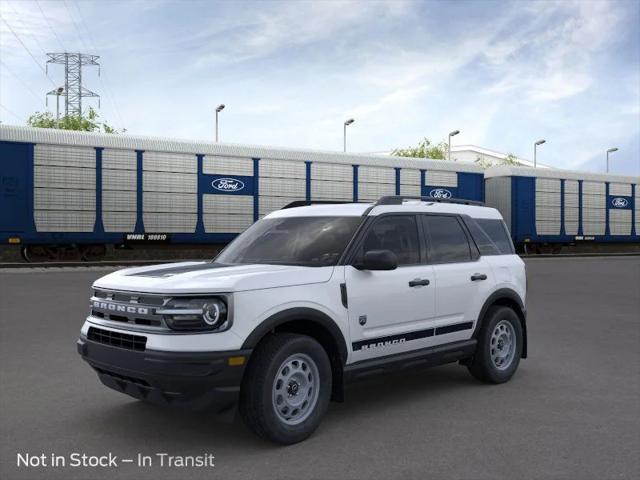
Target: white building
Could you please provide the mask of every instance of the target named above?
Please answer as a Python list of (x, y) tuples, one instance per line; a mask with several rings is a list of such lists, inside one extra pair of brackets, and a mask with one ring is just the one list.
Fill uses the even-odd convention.
[[(483, 163), (490, 163), (493, 165), (500, 165), (506, 158), (510, 154), (498, 152), (497, 151), (474, 145), (453, 145), (451, 148), (451, 154), (452, 160), (470, 163), (474, 163), (478, 158)], [(523, 166), (533, 167), (533, 161), (519, 157), (515, 157), (515, 160)], [(552, 168), (538, 162), (536, 167), (543, 168)]]
[[(504, 160), (508, 157), (509, 153), (504, 153), (474, 145), (453, 145), (451, 148), (451, 157), (452, 161), (468, 163), (475, 163), (479, 158), (481, 165), (491, 166), (502, 165)], [(519, 157), (514, 156), (514, 159), (522, 166), (533, 167), (533, 161)], [(370, 152), (376, 155), (391, 155), (393, 151), (384, 151), (382, 152)], [(537, 168), (553, 168), (549, 166), (542, 164), (538, 161)]]

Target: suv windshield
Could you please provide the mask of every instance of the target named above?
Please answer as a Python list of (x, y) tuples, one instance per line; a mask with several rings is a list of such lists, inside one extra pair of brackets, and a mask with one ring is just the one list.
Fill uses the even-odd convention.
[(228, 264), (276, 264), (309, 266), (313, 267), (332, 266), (336, 264), (363, 217), (288, 217), (264, 219), (255, 223), (230, 244), (215, 260), (217, 263)]

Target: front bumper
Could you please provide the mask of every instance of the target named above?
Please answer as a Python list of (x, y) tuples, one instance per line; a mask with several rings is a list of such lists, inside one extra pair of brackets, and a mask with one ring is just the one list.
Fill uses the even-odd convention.
[[(251, 350), (239, 350), (224, 352), (165, 352), (149, 350), (137, 351), (107, 345), (93, 341), (81, 336), (77, 342), (77, 351), (97, 373), (102, 383), (108, 387), (136, 398), (161, 405), (181, 406), (196, 410), (206, 409), (221, 414), (233, 410), (238, 400), (242, 378)], [(243, 365), (230, 366), (229, 357), (244, 357)]]

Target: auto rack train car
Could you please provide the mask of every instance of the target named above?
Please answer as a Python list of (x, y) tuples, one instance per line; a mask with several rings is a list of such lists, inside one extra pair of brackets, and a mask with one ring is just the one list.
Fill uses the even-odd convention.
[(563, 245), (571, 245), (583, 242), (606, 243), (636, 243), (640, 241), (640, 177), (624, 176), (551, 169), (535, 169), (524, 167), (500, 166), (488, 168), (485, 174), (486, 205), (497, 208), (501, 212), (511, 232), (514, 243), (526, 252), (558, 252)]
[(455, 197), (479, 201), (484, 200), (483, 170), (474, 165), (398, 157), (377, 156), (188, 141), (123, 135), (104, 134), (0, 125), (0, 243), (19, 245), (26, 260), (55, 259), (70, 253), (84, 259), (98, 259), (104, 254), (106, 245), (123, 245), (138, 242), (163, 242), (179, 244), (216, 244), (228, 242), (259, 218), (296, 200), (373, 201), (382, 196), (398, 194), (447, 198)]

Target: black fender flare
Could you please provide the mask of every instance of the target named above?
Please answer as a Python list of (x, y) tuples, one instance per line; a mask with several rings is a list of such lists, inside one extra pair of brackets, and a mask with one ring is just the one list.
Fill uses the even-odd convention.
[(515, 310), (520, 320), (522, 328), (523, 343), (522, 348), (522, 358), (527, 358), (527, 336), (526, 317), (527, 315), (526, 308), (519, 294), (514, 290), (507, 288), (501, 288), (492, 293), (487, 299), (481, 308), (475, 328), (472, 337), (476, 339), (485, 316), (489, 308), (496, 303), (501, 305), (502, 301), (506, 300), (511, 304), (516, 306)]
[(298, 320), (309, 321), (317, 324), (329, 332), (337, 346), (341, 361), (344, 366), (348, 355), (347, 345), (341, 330), (333, 319), (326, 314), (316, 309), (304, 307), (295, 307), (278, 312), (272, 315), (263, 321), (251, 332), (242, 345), (242, 349), (251, 349), (255, 348), (262, 338), (271, 331), (279, 326), (289, 322)]

